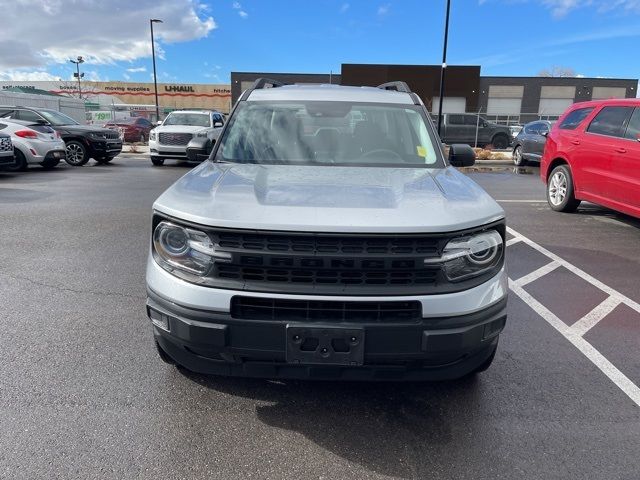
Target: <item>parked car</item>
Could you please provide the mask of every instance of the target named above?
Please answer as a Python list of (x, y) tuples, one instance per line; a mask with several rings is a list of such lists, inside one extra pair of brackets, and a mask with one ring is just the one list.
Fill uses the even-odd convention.
[(555, 211), (574, 212), (583, 199), (640, 218), (640, 99), (623, 99), (585, 102), (574, 104), (561, 117), (548, 134), (540, 171), (541, 178), (546, 183), (548, 204)]
[(213, 140), (217, 138), (225, 121), (221, 113), (214, 111), (181, 110), (171, 112), (155, 129), (150, 132), (149, 139), (150, 155), (153, 165), (160, 166), (164, 164), (165, 159), (189, 160), (187, 156), (187, 147), (192, 138), (206, 138)]
[(513, 145), (513, 141), (523, 128), (523, 126), (521, 125), (509, 125), (510, 135), (511, 133), (512, 142), (511, 142)]
[(516, 137), (514, 141), (514, 145), (512, 157), (513, 161), (516, 166), (523, 166), (529, 161), (540, 162), (546, 141), (546, 136), (549, 132), (554, 122), (543, 120), (531, 122), (525, 125)]
[(40, 122), (49, 125), (60, 134), (66, 145), (66, 152), (65, 159), (68, 164), (75, 166), (85, 165), (92, 157), (99, 163), (107, 163), (120, 153), (122, 149), (122, 142), (118, 133), (101, 127), (82, 125), (70, 117), (58, 111), (40, 108), (0, 106), (0, 118), (14, 119), (30, 121), (35, 123)]
[(11, 140), (11, 136), (7, 134), (0, 131), (0, 171), (7, 169), (11, 169), (15, 165), (14, 148)]
[[(158, 198), (153, 207), (151, 246), (147, 267), (147, 310), (160, 358), (196, 372), (265, 377), (365, 380), (418, 380), (454, 378), (483, 371), (491, 365), (506, 319), (507, 279), (504, 267), (505, 212), (484, 190), (453, 166), (472, 166), (476, 156), (469, 145), (451, 145), (447, 159), (423, 102), (401, 81), (374, 87), (280, 85), (274, 80), (260, 79), (240, 97), (209, 159), (184, 176)], [(305, 124), (323, 126), (306, 133)], [(350, 126), (349, 117), (362, 119)]]
[(15, 163), (11, 170), (20, 171), (26, 170), (30, 164), (38, 164), (47, 169), (55, 168), (61, 160), (65, 159), (65, 144), (58, 133), (51, 126), (39, 122), (25, 121), (14, 119), (1, 118), (0, 123), (0, 131), (11, 135), (12, 142), (14, 147)]
[(149, 138), (149, 133), (156, 127), (150, 121), (142, 117), (131, 117), (131, 118), (116, 120), (112, 120), (104, 124), (104, 127), (113, 130), (122, 131), (124, 141), (132, 143), (137, 142), (146, 142)]
[(510, 127), (490, 122), (478, 115), (474, 114), (443, 114), (441, 129), (441, 136), (442, 142), (446, 144), (458, 143), (476, 146), (476, 129), (477, 131), (477, 145), (482, 147), (490, 145), (497, 149), (507, 149), (511, 143), (512, 139)]

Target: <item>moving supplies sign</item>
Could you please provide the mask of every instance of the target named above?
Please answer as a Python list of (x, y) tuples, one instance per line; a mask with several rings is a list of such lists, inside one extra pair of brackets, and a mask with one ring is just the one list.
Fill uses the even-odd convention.
[[(226, 113), (230, 110), (231, 93), (230, 84), (174, 84), (158, 83), (158, 94), (160, 106), (172, 109), (189, 108), (215, 109)], [(86, 81), (81, 84), (83, 98), (93, 102), (106, 105), (113, 103), (138, 104), (154, 105), (155, 103), (153, 83), (107, 82), (96, 82)], [(67, 82), (35, 81), (33, 82), (1, 82), (0, 88), (4, 89), (15, 87), (38, 89), (61, 95), (77, 96), (78, 92), (77, 82)]]

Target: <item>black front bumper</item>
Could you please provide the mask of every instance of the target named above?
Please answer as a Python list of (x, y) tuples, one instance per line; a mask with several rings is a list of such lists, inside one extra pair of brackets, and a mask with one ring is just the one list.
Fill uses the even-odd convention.
[[(179, 364), (197, 373), (270, 378), (344, 380), (442, 380), (462, 377), (475, 369), (491, 356), (498, 342), (498, 337), (506, 322), (506, 298), (480, 312), (462, 316), (424, 319), (419, 322), (389, 324), (385, 323), (365, 324), (357, 323), (305, 324), (274, 321), (240, 320), (231, 317), (229, 313), (190, 309), (171, 303), (149, 290), (147, 305), (147, 315), (160, 313), (167, 322), (169, 331), (153, 326), (155, 338), (161, 348)], [(338, 365), (313, 361), (309, 364), (295, 363), (286, 355), (289, 346), (288, 327), (296, 332), (302, 327), (316, 328), (326, 326), (329, 330), (342, 327), (362, 332), (364, 340), (362, 363), (354, 362), (347, 365)]]
[(89, 153), (92, 158), (99, 157), (114, 157), (121, 153), (122, 149), (122, 141), (118, 140), (98, 140), (88, 139), (87, 142), (89, 149)]

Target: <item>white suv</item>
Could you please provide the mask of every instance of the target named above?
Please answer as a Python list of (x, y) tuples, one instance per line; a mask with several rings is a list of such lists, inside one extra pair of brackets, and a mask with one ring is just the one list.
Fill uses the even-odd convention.
[(474, 152), (468, 145), (452, 145), (446, 158), (430, 117), (421, 100), (401, 81), (374, 87), (278, 85), (267, 89), (263, 78), (241, 96), (208, 160), (178, 180), (154, 204), (151, 245), (147, 268), (147, 308), (160, 358), (196, 372), (260, 377), (365, 380), (431, 380), (459, 377), (484, 370), (491, 364), (506, 320), (507, 279), (504, 267), (505, 221), (503, 209), (471, 179), (452, 167), (474, 165)]
[(193, 138), (208, 138), (212, 140), (217, 138), (224, 123), (224, 118), (221, 113), (214, 111), (182, 110), (171, 112), (158, 127), (151, 131), (149, 137), (149, 144), (151, 160), (154, 166), (161, 166), (167, 158), (187, 160), (187, 146)]

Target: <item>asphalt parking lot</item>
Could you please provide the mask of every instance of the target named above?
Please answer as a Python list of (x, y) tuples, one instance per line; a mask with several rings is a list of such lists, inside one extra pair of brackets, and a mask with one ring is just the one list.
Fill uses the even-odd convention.
[(554, 478), (640, 479), (640, 283), (640, 221), (588, 204), (572, 215), (550, 212), (536, 169), (470, 169), (469, 174), (495, 197), (507, 211), (509, 228), (508, 265), (512, 288), (508, 322), (493, 366), (477, 378), (430, 384), (370, 384), (283, 382), (209, 377), (187, 374), (159, 362), (145, 313), (144, 273), (153, 200), (188, 168), (171, 164), (155, 169), (145, 157), (121, 156), (108, 166), (61, 167), (49, 173), (35, 168), (22, 174), (0, 174), (0, 401), (0, 478), (178, 478), (413, 479), (436, 478), (475, 479)]

